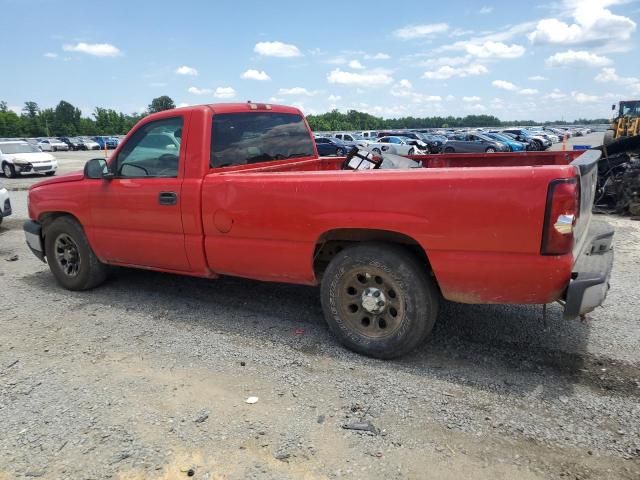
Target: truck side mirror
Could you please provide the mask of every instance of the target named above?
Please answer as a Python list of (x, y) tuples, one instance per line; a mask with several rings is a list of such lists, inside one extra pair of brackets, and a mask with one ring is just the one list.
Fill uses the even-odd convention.
[(107, 163), (105, 159), (101, 158), (94, 158), (86, 162), (84, 169), (84, 174), (85, 178), (90, 179), (109, 179), (113, 178), (113, 174), (109, 172)]
[(611, 108), (612, 111), (615, 110), (616, 106), (614, 103)]

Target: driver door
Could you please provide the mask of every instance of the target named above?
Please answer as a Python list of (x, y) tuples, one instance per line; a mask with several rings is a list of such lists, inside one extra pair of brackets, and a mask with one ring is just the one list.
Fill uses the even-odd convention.
[(90, 189), (90, 197), (92, 220), (88, 233), (92, 244), (103, 260), (112, 263), (181, 271), (189, 270), (180, 208), (186, 145), (182, 140), (182, 131), (186, 122), (185, 115), (170, 115), (167, 111), (167, 117), (142, 124), (129, 138), (116, 155), (109, 160), (109, 168), (116, 176), (111, 180), (96, 180), (96, 185)]

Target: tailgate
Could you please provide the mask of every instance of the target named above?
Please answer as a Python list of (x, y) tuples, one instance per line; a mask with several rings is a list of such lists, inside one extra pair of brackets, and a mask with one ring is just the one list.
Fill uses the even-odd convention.
[(595, 198), (597, 184), (598, 162), (601, 156), (601, 152), (597, 150), (588, 150), (573, 161), (570, 165), (575, 166), (579, 175), (580, 189), (580, 210), (574, 231), (576, 241), (573, 252), (574, 258), (578, 258), (586, 240), (592, 215), (592, 210)]

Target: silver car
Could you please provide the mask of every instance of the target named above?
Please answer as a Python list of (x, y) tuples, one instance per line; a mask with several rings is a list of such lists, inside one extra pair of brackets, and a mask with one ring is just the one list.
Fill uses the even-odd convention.
[(486, 153), (507, 152), (511, 150), (507, 144), (495, 140), (482, 134), (472, 133), (459, 133), (450, 137), (444, 145), (444, 153)]

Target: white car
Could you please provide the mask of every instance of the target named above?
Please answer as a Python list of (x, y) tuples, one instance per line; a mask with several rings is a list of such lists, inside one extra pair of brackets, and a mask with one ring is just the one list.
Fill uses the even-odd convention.
[(58, 167), (57, 161), (51, 154), (43, 152), (37, 147), (26, 142), (22, 141), (4, 141), (0, 143), (0, 167), (5, 177), (12, 178), (19, 175), (36, 173), (50, 176), (54, 175)]
[(12, 209), (10, 201), (8, 192), (5, 188), (0, 185), (0, 225), (2, 222), (4, 217), (11, 215)]
[(82, 144), (86, 146), (87, 150), (100, 150), (100, 145), (96, 142), (88, 137), (81, 137), (80, 139), (82, 143)]
[(376, 154), (389, 153), (399, 155), (413, 155), (419, 153), (418, 149), (412, 144), (416, 142), (412, 139), (395, 136), (386, 136), (378, 139), (377, 142), (370, 143), (365, 147)]
[(53, 138), (46, 138), (40, 140), (36, 145), (43, 151), (50, 151), (54, 152), (59, 151), (69, 151), (69, 146), (65, 143), (57, 139)]

